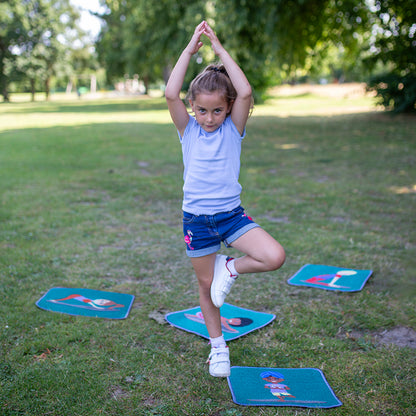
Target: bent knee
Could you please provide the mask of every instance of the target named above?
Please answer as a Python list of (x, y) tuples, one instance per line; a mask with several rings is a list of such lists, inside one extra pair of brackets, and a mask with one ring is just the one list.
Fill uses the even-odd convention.
[(198, 280), (199, 290), (201, 292), (206, 293), (210, 293), (211, 283), (212, 285), (212, 279), (207, 279), (205, 280)]
[(264, 258), (264, 263), (267, 268), (267, 271), (273, 271), (279, 269), (284, 264), (286, 256), (283, 247), (280, 246), (280, 247), (267, 253), (267, 255), (265, 259)]

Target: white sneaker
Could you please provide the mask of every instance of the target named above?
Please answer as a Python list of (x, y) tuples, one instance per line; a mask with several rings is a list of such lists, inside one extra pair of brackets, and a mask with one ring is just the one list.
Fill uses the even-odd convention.
[(211, 286), (210, 292), (212, 301), (214, 305), (218, 308), (222, 306), (226, 297), (229, 293), (237, 277), (236, 275), (232, 275), (230, 271), (228, 270), (227, 265), (228, 262), (233, 259), (224, 255), (217, 255), (216, 257), (215, 264), (213, 280)]
[(209, 372), (211, 376), (216, 377), (226, 377), (230, 376), (230, 367), (229, 350), (227, 345), (226, 347), (212, 348), (207, 362), (209, 363)]

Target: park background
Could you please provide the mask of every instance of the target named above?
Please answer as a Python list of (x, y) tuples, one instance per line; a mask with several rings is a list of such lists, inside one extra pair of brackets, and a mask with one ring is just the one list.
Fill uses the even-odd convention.
[[(96, 9), (100, 31), (83, 33), (78, 18), (84, 13), (66, 1), (10, 1), (0, 3), (0, 159), (0, 410), (4, 415), (324, 415), (413, 415), (415, 407), (415, 277), (416, 273), (415, 218), (416, 171), (415, 166), (415, 9), (410, 1), (295, 1), (242, 2), (108, 1)], [(233, 403), (226, 381), (209, 377), (205, 361), (210, 348), (204, 340), (165, 325), (164, 314), (198, 305), (198, 295), (192, 268), (184, 253), (181, 231), (182, 162), (178, 140), (163, 98), (163, 87), (170, 69), (201, 18), (210, 19), (224, 44), (245, 70), (255, 90), (256, 104), (248, 123), (242, 158), (243, 202), (251, 215), (284, 245), (288, 261), (279, 272), (245, 276), (230, 294), (229, 303), (278, 315), (275, 322), (265, 328), (230, 343), (232, 365), (321, 369), (343, 405), (331, 410), (291, 408), (244, 408)], [(39, 310), (34, 304), (51, 286), (81, 287), (134, 294), (135, 302), (128, 318), (121, 322), (68, 316)], [(349, 294), (289, 286), (286, 280), (307, 262), (374, 270), (363, 291)], [(187, 81), (214, 57), (206, 46), (192, 63)]]
[[(253, 88), (256, 101), (261, 103), (269, 87), (286, 83), (295, 84), (300, 83), (365, 82), (377, 95), (380, 104), (397, 112), (415, 112), (416, 88), (416, 14), (413, 0), (258, 0), (254, 2), (238, 0), (219, 1), (137, 0), (57, 0), (11, 0), (0, 4), (0, 92), (7, 103), (14, 92), (30, 92), (34, 101), (36, 92), (44, 90), (47, 100), (51, 92), (60, 91), (83, 93), (109, 89), (147, 94), (152, 87), (163, 90), (182, 47), (186, 45), (193, 28), (202, 20), (207, 20), (215, 29), (223, 44), (244, 70)], [(215, 58), (210, 48), (203, 48), (192, 60), (184, 88), (205, 63)]]

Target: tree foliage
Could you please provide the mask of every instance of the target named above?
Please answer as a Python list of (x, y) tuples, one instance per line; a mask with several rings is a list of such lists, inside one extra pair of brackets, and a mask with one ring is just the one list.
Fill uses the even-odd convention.
[(385, 71), (372, 77), (369, 83), (369, 88), (376, 91), (380, 104), (397, 112), (416, 112), (416, 8), (414, 2), (403, 0), (382, 0), (374, 2), (373, 29), (374, 37), (372, 45), (372, 52), (365, 61), (373, 69), (377, 63), (382, 63)]
[(413, 0), (260, 0), (256, 2), (248, 2), (244, 0), (230, 0), (226, 2), (215, 1), (217, 27), (228, 48), (232, 50), (245, 71), (256, 90), (261, 93), (267, 86), (276, 81), (276, 77), (279, 73), (289, 80), (301, 69), (306, 72), (321, 64), (331, 50), (338, 49), (337, 64), (343, 73), (373, 73), (377, 63), (381, 63), (387, 71), (372, 78), (369, 85), (376, 91), (382, 104), (397, 111), (414, 111), (416, 96), (416, 8)]
[(116, 0), (110, 0), (105, 3), (110, 10), (109, 14), (102, 16), (106, 23), (98, 42), (98, 50), (102, 63), (106, 66), (109, 79), (114, 80), (125, 74), (132, 75), (138, 73), (147, 86), (152, 82), (163, 78), (167, 81), (170, 70), (178, 56), (181, 47), (185, 45), (190, 35), (190, 29), (196, 26), (204, 17), (205, 2), (197, 1), (190, 3), (179, 0), (160, 0), (156, 2), (152, 0), (132, 0), (128, 2)]
[(225, 2), (216, 1), (216, 12), (217, 30), (224, 43), (235, 56), (244, 69), (255, 90), (260, 92), (266, 88), (276, 77), (277, 72), (284, 71), (289, 78), (297, 68), (303, 67), (308, 54), (322, 37), (324, 25), (324, 16), (322, 12), (326, 7), (328, 0), (261, 0), (257, 2), (246, 2), (242, 0), (232, 0)]
[(8, 84), (13, 74), (13, 68), (16, 57), (12, 52), (13, 48), (20, 45), (24, 42), (26, 30), (24, 17), (25, 15), (25, 10), (24, 6), (20, 0), (0, 1), (0, 93), (2, 94), (5, 101), (9, 100)]
[(238, 0), (196, 2), (137, 0), (110, 0), (105, 2), (110, 12), (104, 17), (107, 23), (99, 43), (100, 53), (111, 77), (120, 77), (121, 69), (126, 73), (138, 72), (144, 79), (154, 80), (165, 75), (188, 40), (194, 27), (203, 19), (208, 19), (214, 26), (222, 42), (245, 71), (258, 96), (270, 85), (278, 80), (295, 78), (299, 70), (309, 71), (327, 56), (329, 50), (342, 49), (343, 55), (336, 55), (353, 66), (362, 50), (369, 40), (368, 30), (370, 19), (369, 8), (365, 1), (348, 0), (260, 0), (253, 2)]
[(243, 66), (255, 88), (261, 93), (264, 89), (279, 78), (288, 80), (295, 79), (300, 69), (305, 73), (320, 65), (329, 52), (337, 49), (343, 53), (337, 55), (338, 59), (344, 62), (344, 68), (355, 62), (366, 39), (365, 34), (368, 22), (368, 7), (355, 0), (263, 0), (256, 2), (247, 2), (243, 0), (231, 0), (226, 2), (216, 2), (217, 25), (221, 38), (225, 39), (226, 44), (236, 55), (238, 60)]
[[(304, 76), (331, 72), (334, 79), (352, 75), (377, 74), (368, 85), (376, 91), (382, 104), (397, 111), (415, 110), (416, 37), (416, 9), (412, 0), (259, 0), (255, 2), (244, 0), (197, 0), (190, 2), (179, 0), (100, 0), (106, 11), (100, 17), (105, 21), (96, 46), (101, 65), (106, 69), (108, 81), (113, 82), (138, 73), (147, 87), (153, 82), (167, 79), (178, 56), (189, 40), (195, 26), (204, 18), (214, 27), (223, 44), (244, 70), (258, 99), (269, 86), (281, 81), (295, 81)], [(69, 37), (82, 36), (73, 30), (76, 14), (68, 0), (0, 0), (0, 93), (8, 100), (8, 84), (20, 77), (26, 79), (34, 91), (36, 83), (43, 82), (47, 93), (49, 79), (61, 68), (61, 72), (84, 71), (88, 62), (88, 49), (71, 54)], [(202, 48), (190, 65), (185, 84), (201, 69), (201, 64), (215, 58), (209, 48)]]
[(115, 0), (101, 1), (101, 3), (107, 7), (107, 13), (100, 16), (104, 23), (96, 46), (100, 64), (106, 68), (107, 77), (110, 82), (122, 76), (126, 73), (126, 60), (124, 50), (126, 46), (124, 39), (125, 31), (125, 20), (130, 11), (128, 6), (125, 1)]
[(77, 11), (70, 5), (69, 0), (10, 0), (0, 3), (0, 80), (1, 92), (5, 101), (9, 100), (8, 83), (22, 77), (30, 83), (33, 97), (36, 83), (43, 83), (43, 88), (48, 98), (49, 92), (49, 81), (56, 71), (56, 66), (66, 60), (68, 44), (65, 40), (75, 29), (74, 23), (78, 16)]

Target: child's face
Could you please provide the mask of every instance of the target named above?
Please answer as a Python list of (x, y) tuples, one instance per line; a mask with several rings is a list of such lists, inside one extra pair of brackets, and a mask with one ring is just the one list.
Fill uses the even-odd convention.
[(214, 92), (210, 93), (200, 93), (196, 96), (194, 101), (189, 100), (193, 111), (194, 111), (196, 120), (201, 127), (207, 132), (212, 132), (219, 128), (224, 121), (231, 107), (231, 106), (219, 92)]
[(262, 379), (270, 383), (275, 384), (282, 382), (283, 380), (282, 378), (278, 378), (273, 376), (268, 376), (270, 377), (264, 378)]

